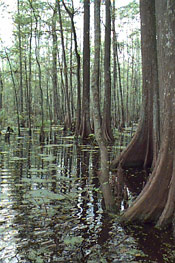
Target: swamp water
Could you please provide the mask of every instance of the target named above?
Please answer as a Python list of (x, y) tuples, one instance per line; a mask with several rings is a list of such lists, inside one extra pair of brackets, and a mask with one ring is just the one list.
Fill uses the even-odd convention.
[[(175, 262), (174, 242), (171, 229), (161, 232), (149, 226), (124, 227), (119, 224), (118, 215), (110, 215), (105, 212), (103, 198), (96, 173), (99, 161), (97, 146), (79, 144), (70, 136), (65, 136), (56, 128), (51, 142), (41, 145), (39, 143), (39, 134), (35, 130), (31, 139), (27, 136), (27, 132), (23, 129), (23, 135), (20, 139), (15, 135), (11, 136), (10, 143), (4, 142), (4, 135), (0, 136), (0, 263), (78, 263), (98, 263), (137, 262), (154, 263)], [(127, 186), (128, 193), (133, 189), (133, 195), (137, 194), (137, 186), (139, 192), (139, 184), (134, 180), (137, 176), (131, 171), (127, 171), (133, 179)], [(119, 144), (110, 149), (112, 159), (122, 148)], [(123, 137), (119, 136), (117, 141), (123, 141), (124, 145), (128, 139), (128, 134)]]

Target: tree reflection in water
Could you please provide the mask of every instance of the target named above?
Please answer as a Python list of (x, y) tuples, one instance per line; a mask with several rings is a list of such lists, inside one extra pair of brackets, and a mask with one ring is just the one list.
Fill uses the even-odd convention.
[[(169, 261), (166, 262), (174, 262), (174, 257), (172, 252), (174, 248), (172, 236), (169, 230), (163, 234), (159, 231), (155, 230), (150, 226), (142, 227), (125, 228), (121, 226), (118, 219), (118, 215), (108, 215), (103, 208), (103, 198), (97, 175), (99, 159), (98, 150), (96, 147), (89, 145), (77, 144), (71, 136), (62, 136), (54, 134), (50, 144), (39, 145), (38, 134), (34, 132), (31, 138), (27, 136), (27, 131), (23, 130), (25, 136), (18, 140), (13, 137), (11, 139), (10, 144), (4, 142), (3, 138), (1, 138), (0, 193), (0, 243), (1, 247), (0, 252), (0, 262), (7, 263), (49, 262), (53, 263), (58, 262), (135, 262), (165, 262), (165, 256)], [(129, 195), (129, 199), (135, 197), (141, 189), (143, 182), (136, 182), (141, 178), (142, 171), (138, 172), (134, 174), (134, 171), (129, 171), (123, 175), (124, 181), (122, 185)], [(120, 200), (122, 209), (124, 203), (120, 195)], [(133, 178), (135, 178), (135, 182), (133, 185)], [(150, 245), (150, 238), (152, 241)]]

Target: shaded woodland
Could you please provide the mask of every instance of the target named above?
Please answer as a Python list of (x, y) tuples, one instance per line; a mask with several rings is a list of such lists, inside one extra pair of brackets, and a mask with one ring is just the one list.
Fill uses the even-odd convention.
[[(6, 126), (18, 127), (18, 131), (20, 135), (20, 127), (27, 127), (30, 133), (32, 128), (39, 127), (43, 130), (53, 125), (62, 124), (66, 130), (70, 130), (78, 136), (86, 138), (93, 133), (94, 128), (92, 98), (93, 65), (94, 57), (94, 25), (93, 2), (87, 1), (76, 3), (72, 1), (17, 1), (17, 8), (13, 15), (14, 31), (14, 39), (9, 48), (1, 42), (1, 98), (0, 102), (1, 114), (0, 120), (2, 128)], [(139, 112), (141, 101), (141, 71), (140, 38), (138, 22), (139, 18), (139, 8), (136, 1), (132, 1), (128, 6), (116, 9), (114, 0), (111, 7), (106, 9), (111, 11), (108, 15), (108, 21), (105, 22), (105, 4), (101, 3), (100, 22), (101, 32), (99, 85), (100, 110), (107, 139), (111, 139), (113, 130), (117, 128), (121, 129), (125, 126), (130, 126), (132, 122), (137, 122), (139, 118)], [(127, 28), (125, 40), (123, 36), (122, 27)], [(137, 26), (132, 28), (130, 24), (134, 25), (137, 20)], [(109, 71), (104, 67), (109, 67)]]
[[(30, 136), (35, 127), (40, 128), (40, 142), (45, 143), (45, 130), (52, 130), (53, 126), (62, 125), (63, 130), (74, 135), (76, 139), (80, 138), (84, 140), (95, 138), (100, 150), (100, 169), (98, 173), (107, 210), (116, 210), (116, 204), (109, 181), (110, 177), (110, 169), (117, 169), (117, 184), (119, 184), (125, 168), (132, 167), (146, 169), (151, 168), (148, 180), (140, 194), (131, 206), (127, 209), (122, 218), (124, 222), (138, 221), (143, 222), (153, 222), (160, 226), (171, 224), (173, 220), (175, 204), (174, 195), (174, 107), (174, 52), (173, 48), (175, 39), (174, 25), (175, 17), (175, 5), (173, 1), (157, 0), (153, 1), (141, 0), (140, 5), (135, 1), (131, 1), (127, 6), (116, 8), (115, 1), (105, 0), (105, 2), (85, 0), (77, 6), (73, 1), (43, 1), (17, 0), (17, 9), (13, 16), (14, 26), (14, 41), (9, 49), (1, 43), (1, 52), (0, 87), (1, 91), (0, 106), (0, 127), (11, 126), (16, 127), (17, 132), (20, 137), (22, 127), (27, 128)], [(139, 126), (131, 142), (126, 149), (109, 164), (109, 155), (107, 146), (114, 143), (117, 131), (121, 131), (139, 122)], [(141, 16), (141, 34), (137, 23)], [(125, 36), (122, 40), (122, 35), (125, 28)], [(83, 24), (83, 29), (79, 27), (79, 23)]]
[[(0, 236), (1, 244), (0, 257), (5, 263), (16, 262), (24, 263), (67, 262), (84, 263), (97, 262), (146, 262), (175, 262), (174, 245), (175, 179), (175, 64), (175, 0), (132, 0), (125, 6), (118, 6), (118, 1), (80, 0), (79, 2), (71, 0), (17, 0), (15, 8), (11, 14), (13, 23), (13, 37), (8, 44), (1, 38), (0, 47), (0, 175)], [(0, 3), (2, 16), (9, 9), (4, 1)]]

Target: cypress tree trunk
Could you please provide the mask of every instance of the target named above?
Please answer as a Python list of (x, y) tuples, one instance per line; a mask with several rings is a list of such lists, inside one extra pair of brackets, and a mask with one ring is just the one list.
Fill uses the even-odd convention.
[(100, 64), (100, 46), (101, 42), (100, 25), (100, 2), (99, 0), (95, 0), (94, 3), (94, 30), (95, 36), (94, 45), (95, 49), (94, 60), (94, 66), (92, 82), (93, 104), (93, 115), (94, 119), (95, 135), (98, 145), (99, 145), (101, 161), (101, 170), (99, 174), (99, 179), (102, 189), (106, 209), (112, 212), (115, 208), (115, 204), (114, 200), (109, 183), (109, 171), (108, 152), (107, 147), (105, 141), (103, 137), (101, 121), (100, 107), (99, 90), (99, 86)]
[(88, 137), (91, 132), (90, 117), (90, 41), (89, 37), (90, 31), (90, 0), (84, 0), (84, 24), (83, 43), (83, 85), (82, 104), (82, 112), (80, 130), (80, 134), (83, 139), (89, 138)]
[(109, 0), (105, 0), (105, 10), (106, 14), (105, 31), (105, 45), (104, 64), (104, 84), (105, 86), (104, 103), (103, 117), (102, 124), (103, 136), (107, 142), (111, 142), (114, 140), (111, 128), (111, 73), (110, 66), (111, 46), (111, 1)]
[[(18, 18), (19, 19), (18, 22), (18, 39), (19, 55), (19, 66), (20, 82), (19, 84), (20, 88), (20, 111), (22, 118), (24, 117), (23, 114), (24, 109), (23, 104), (23, 74), (22, 57), (22, 48), (21, 33), (21, 29), (20, 12), (20, 1), (18, 0), (17, 2)], [(24, 126), (24, 119), (22, 119), (22, 126)]]
[(3, 81), (1, 69), (0, 70), (0, 110), (2, 110), (3, 104), (2, 96), (4, 85), (3, 86)]
[[(174, 51), (175, 41), (175, 4), (174, 0), (167, 1), (163, 0), (156, 0), (157, 34), (158, 67), (159, 85), (159, 91), (160, 111), (156, 110), (160, 118), (160, 130), (158, 130), (156, 134), (160, 133), (160, 149), (157, 156), (152, 174), (144, 188), (131, 207), (127, 210), (123, 216), (123, 220), (127, 221), (140, 220), (138, 221), (154, 222), (158, 224), (156, 225), (163, 226), (172, 223), (173, 217), (175, 210), (175, 109), (174, 105), (175, 99), (175, 94), (174, 90), (175, 82), (175, 55)], [(149, 0), (141, 0), (141, 9), (142, 27), (148, 26), (151, 20), (155, 20), (154, 6), (152, 4)], [(148, 48), (152, 39), (147, 39), (147, 43), (144, 43), (147, 47), (142, 54), (143, 58), (147, 55), (148, 57)], [(145, 36), (154, 28), (150, 27), (143, 31), (143, 27), (142, 32)], [(156, 118), (153, 118), (153, 127), (158, 127), (155, 123)], [(157, 144), (157, 140), (152, 137), (152, 141)], [(151, 64), (147, 64), (147, 69), (154, 65)], [(149, 79), (145, 79), (145, 82), (148, 83)], [(157, 37), (155, 33), (154, 38)], [(156, 101), (153, 99), (152, 103)]]
[[(112, 163), (111, 167), (115, 169), (121, 161), (122, 167), (151, 167), (153, 163), (153, 159), (156, 158), (159, 145), (159, 131), (155, 128), (155, 124), (153, 123), (153, 108), (159, 115), (158, 98), (158, 78), (157, 71), (158, 73), (157, 64), (156, 30), (155, 9), (155, 5), (148, 0), (143, 0), (140, 2), (141, 22), (141, 28), (142, 62), (143, 88), (143, 97), (142, 99), (143, 103), (141, 116), (141, 120), (137, 131), (131, 142), (126, 149), (122, 152), (121, 156), (117, 157)], [(157, 127), (158, 129), (158, 119), (156, 114), (155, 118), (157, 119)], [(153, 136), (154, 138), (154, 144), (153, 141)]]
[(74, 39), (75, 51), (77, 63), (77, 70), (76, 74), (77, 80), (77, 101), (76, 118), (76, 123), (75, 134), (78, 135), (80, 130), (81, 116), (81, 78), (80, 74), (81, 70), (80, 55), (78, 49), (77, 36), (74, 21), (74, 10), (71, 12), (67, 7), (64, 2), (65, 1), (62, 1), (65, 8), (65, 9), (70, 17), (71, 21), (71, 25), (73, 33)]
[(71, 126), (71, 118), (70, 107), (70, 103), (68, 87), (68, 74), (67, 63), (65, 47), (64, 40), (63, 30), (62, 21), (61, 10), (60, 5), (60, 1), (57, 1), (58, 10), (59, 16), (60, 29), (61, 37), (62, 50), (63, 56), (64, 69), (65, 85), (65, 91), (66, 109), (66, 113), (65, 118), (64, 125), (66, 129), (69, 128), (70, 130)]
[(58, 88), (57, 68), (57, 37), (56, 28), (57, 12), (56, 3), (53, 11), (52, 22), (52, 58), (52, 77), (53, 95), (53, 117), (55, 125), (58, 121), (59, 117), (59, 105)]

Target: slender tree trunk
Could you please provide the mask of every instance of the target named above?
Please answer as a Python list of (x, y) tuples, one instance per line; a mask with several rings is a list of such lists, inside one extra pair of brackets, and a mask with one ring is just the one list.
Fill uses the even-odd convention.
[[(115, 6), (115, 0), (113, 1), (112, 12), (112, 29), (113, 35), (112, 37), (113, 41), (112, 45), (113, 49), (113, 92), (114, 96), (113, 94), (114, 100), (114, 115), (115, 125), (116, 127), (117, 117), (117, 106), (118, 108), (116, 94), (117, 84), (116, 86), (117, 80), (117, 69), (116, 52), (116, 36), (115, 19), (116, 21), (115, 16), (115, 11), (116, 13)], [(118, 117), (119, 119), (119, 116)]]
[[(23, 102), (23, 74), (22, 57), (22, 49), (21, 32), (21, 27), (20, 10), (20, 1), (18, 0), (17, 2), (18, 18), (19, 19), (18, 22), (18, 39), (19, 55), (19, 63), (20, 73), (19, 71), (20, 75), (20, 85), (19, 83), (20, 87), (20, 111), (22, 118), (24, 118), (23, 113), (24, 109)], [(24, 126), (24, 119), (22, 119), (22, 126)]]
[[(39, 39), (40, 41), (38, 34), (38, 19), (36, 15), (35, 10), (33, 6), (31, 1), (29, 1), (30, 6), (33, 12), (35, 20), (35, 55), (36, 61), (38, 68), (39, 82), (39, 86), (41, 102), (41, 121), (40, 138), (40, 142), (42, 142), (43, 144), (45, 136), (44, 135), (44, 100), (42, 84), (42, 76), (40, 60), (40, 54)], [(37, 38), (38, 35), (38, 40)]]
[(31, 17), (30, 27), (30, 31), (29, 46), (29, 71), (28, 88), (28, 112), (29, 128), (29, 134), (31, 137), (31, 123), (32, 107), (32, 43), (33, 33), (32, 35), (33, 29), (33, 22)]
[[(128, 55), (127, 66), (127, 70), (126, 85), (126, 119), (127, 125), (130, 125), (130, 121), (129, 106), (129, 57)], [(127, 43), (127, 52), (129, 55), (129, 50), (128, 45)]]
[[(29, 102), (29, 88), (28, 73), (27, 63), (27, 59), (25, 56), (24, 63), (24, 67), (25, 73), (24, 71), (25, 77), (25, 87), (26, 85), (25, 94), (25, 105), (27, 114), (29, 117), (29, 104), (28, 106)], [(29, 125), (29, 121), (28, 119), (27, 126), (27, 127), (31, 126)]]
[(2, 72), (0, 68), (0, 110), (2, 110), (3, 106), (3, 102), (2, 95), (4, 87), (3, 83)]
[(65, 85), (65, 93), (66, 105), (66, 109), (65, 122), (64, 124), (66, 129), (69, 128), (71, 128), (71, 118), (70, 107), (70, 103), (68, 87), (68, 72), (67, 65), (66, 54), (64, 40), (63, 30), (62, 21), (61, 10), (60, 5), (60, 1), (57, 1), (58, 10), (59, 16), (60, 29), (61, 37), (62, 48), (63, 56), (64, 69)]
[(14, 92), (15, 96), (15, 100), (17, 113), (17, 118), (18, 132), (18, 136), (20, 136), (20, 121), (19, 114), (20, 116), (19, 107), (18, 98), (17, 94), (17, 90), (15, 81), (14, 77), (13, 70), (9, 56), (6, 51), (6, 55), (7, 59), (10, 69), (11, 76), (13, 85)]
[(63, 68), (61, 62), (61, 60), (59, 54), (58, 55), (58, 61), (60, 74), (61, 82), (60, 88), (61, 86), (60, 92), (60, 96), (62, 99), (63, 100), (59, 102), (63, 102), (60, 105), (59, 120), (62, 122), (60, 123), (64, 123), (65, 119), (66, 106), (65, 91), (65, 86), (63, 76)]
[(103, 135), (106, 141), (108, 142), (112, 142), (114, 139), (112, 132), (111, 125), (111, 71), (110, 67), (111, 45), (111, 1), (109, 0), (105, 0), (105, 10), (106, 14), (105, 31), (105, 46), (104, 65), (104, 80), (105, 88), (104, 103), (103, 118), (102, 123)]
[(91, 132), (90, 117), (90, 41), (89, 37), (90, 31), (90, 0), (84, 0), (84, 30), (83, 49), (83, 87), (82, 106), (82, 113), (80, 130), (80, 134), (83, 139), (87, 138)]
[(121, 68), (119, 58), (119, 54), (118, 54), (119, 52), (118, 43), (116, 43), (116, 54), (117, 60), (118, 76), (119, 86), (119, 90), (121, 105), (121, 117), (122, 119), (120, 121), (120, 126), (121, 128), (125, 127), (125, 116), (124, 107), (123, 92), (122, 87), (121, 72)]
[(53, 111), (54, 123), (56, 124), (58, 121), (59, 102), (58, 99), (58, 87), (57, 70), (57, 36), (56, 29), (57, 11), (57, 6), (56, 8), (57, 2), (53, 11), (52, 22), (52, 44), (53, 42), (52, 57), (53, 60), (52, 65), (52, 76), (53, 94)]
[(77, 37), (74, 20), (74, 8), (72, 5), (73, 10), (72, 12), (68, 9), (64, 2), (65, 1), (62, 1), (65, 8), (71, 20), (71, 25), (73, 33), (74, 39), (75, 51), (77, 63), (77, 75), (76, 73), (77, 81), (77, 101), (76, 118), (76, 123), (75, 134), (77, 135), (79, 134), (81, 119), (81, 79), (80, 74), (81, 68), (80, 59), (80, 55), (78, 49)]
[(71, 36), (70, 51), (70, 72), (69, 76), (70, 75), (69, 79), (70, 85), (70, 97), (71, 99), (70, 98), (71, 110), (71, 118), (73, 121), (74, 117), (74, 103), (73, 88), (73, 38), (72, 40), (73, 35), (71, 31)]
[(95, 0), (94, 3), (94, 30), (95, 34), (94, 47), (95, 47), (94, 66), (92, 82), (93, 104), (93, 113), (95, 132), (95, 136), (98, 143), (100, 149), (101, 163), (101, 171), (99, 174), (99, 180), (101, 184), (104, 199), (106, 208), (107, 210), (112, 211), (115, 209), (115, 204), (113, 196), (110, 188), (109, 181), (109, 171), (108, 152), (107, 147), (105, 141), (103, 137), (101, 121), (100, 107), (99, 90), (99, 86), (100, 64), (100, 46), (101, 42), (100, 25), (100, 2), (99, 0)]

